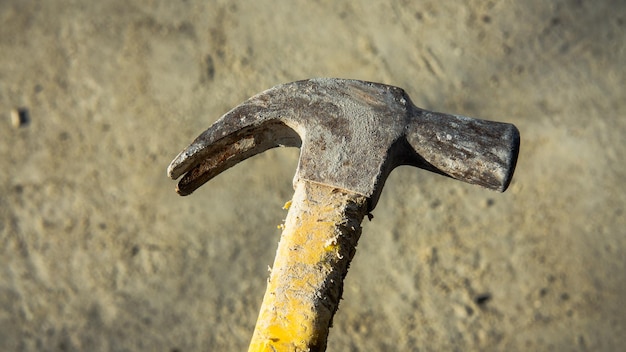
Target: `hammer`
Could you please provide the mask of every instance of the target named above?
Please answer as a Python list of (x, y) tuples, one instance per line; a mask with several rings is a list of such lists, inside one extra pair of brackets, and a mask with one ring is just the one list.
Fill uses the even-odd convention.
[(285, 222), (274, 263), (251, 342), (248, 351), (325, 351), (330, 327), (342, 295), (344, 279), (361, 233), (361, 221), (375, 208), (386, 179), (394, 168), (401, 165), (411, 165), (462, 181), (503, 192), (510, 183), (518, 156), (520, 139), (518, 129), (513, 125), (427, 111), (415, 106), (402, 88), (382, 84), (355, 80), (320, 78), (300, 81), (279, 85), (254, 96), (225, 114), (174, 159), (168, 168), (168, 176), (175, 180), (183, 175), (176, 190), (181, 195), (188, 195), (215, 176), (241, 161), (271, 148), (282, 146), (300, 147), (300, 157), (293, 183), (294, 193)]

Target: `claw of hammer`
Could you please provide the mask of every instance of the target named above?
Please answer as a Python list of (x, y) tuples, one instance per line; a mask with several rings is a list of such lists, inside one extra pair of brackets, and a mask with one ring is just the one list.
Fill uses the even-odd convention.
[(268, 149), (280, 146), (301, 147), (300, 158), (294, 181), (295, 196), (287, 218), (251, 345), (249, 350), (324, 350), (329, 327), (338, 304), (348, 265), (354, 254), (363, 217), (375, 208), (387, 176), (398, 165), (411, 165), (456, 179), (503, 192), (509, 185), (515, 168), (520, 142), (519, 132), (514, 125), (428, 111), (416, 107), (402, 89), (382, 84), (354, 80), (334, 79), (313, 79), (280, 85), (260, 93), (228, 112), (178, 155), (169, 166), (168, 174), (173, 180), (181, 176), (177, 190), (180, 195), (188, 195), (212, 178), (241, 161)]

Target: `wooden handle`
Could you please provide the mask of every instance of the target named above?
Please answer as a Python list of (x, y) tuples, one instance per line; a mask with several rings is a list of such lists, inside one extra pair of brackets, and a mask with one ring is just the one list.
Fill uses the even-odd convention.
[(330, 326), (342, 295), (344, 279), (361, 233), (361, 222), (367, 211), (367, 200), (364, 196), (316, 183), (302, 181), (297, 184), (278, 247), (277, 253), (250, 346), (248, 351), (325, 351)]

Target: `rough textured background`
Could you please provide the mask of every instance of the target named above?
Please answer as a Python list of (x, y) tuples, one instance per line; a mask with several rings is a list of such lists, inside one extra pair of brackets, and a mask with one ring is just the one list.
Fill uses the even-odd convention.
[[(220, 115), (253, 94), (279, 83), (322, 76), (364, 79), (404, 87), (419, 107), (514, 123), (522, 133), (522, 148), (515, 178), (508, 192), (499, 194), (411, 168), (400, 168), (391, 175), (371, 222), (366, 223), (329, 341), (329, 351), (421, 350), (616, 351), (626, 345), (626, 201), (625, 191), (626, 77), (626, 2), (620, 0), (492, 1), (213, 1), (205, 0), (157, 1), (1, 0), (0, 13), (0, 351), (154, 351), (245, 350), (252, 331), (279, 235), (276, 225), (286, 216), (281, 205), (292, 196), (291, 181), (299, 155), (296, 149), (272, 150), (233, 168), (188, 198), (178, 197), (164, 171), (172, 158)], [(28, 108), (30, 122), (22, 128), (11, 127), (10, 110), (19, 107)]]

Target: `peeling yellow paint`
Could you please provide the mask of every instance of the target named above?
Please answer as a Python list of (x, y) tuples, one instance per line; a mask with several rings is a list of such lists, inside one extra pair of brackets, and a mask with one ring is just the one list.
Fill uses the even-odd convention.
[(352, 247), (356, 245), (361, 228), (339, 227), (346, 222), (346, 210), (348, 202), (353, 202), (353, 198), (358, 199), (361, 211), (357, 214), (359, 224), (366, 211), (366, 202), (364, 197), (335, 191), (330, 187), (317, 184), (306, 183), (297, 187), (293, 203), (287, 202), (284, 206), (290, 208), (285, 224), (253, 337), (248, 351), (309, 351), (324, 350), (330, 323), (341, 291), (341, 281), (347, 269), (350, 258), (346, 258), (339, 252), (342, 248), (342, 231), (351, 231), (358, 232), (353, 236), (349, 236)]

